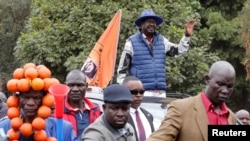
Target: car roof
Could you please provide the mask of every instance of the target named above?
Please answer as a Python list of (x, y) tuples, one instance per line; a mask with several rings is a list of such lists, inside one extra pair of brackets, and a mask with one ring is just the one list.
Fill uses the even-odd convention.
[[(166, 98), (161, 97), (145, 96), (144, 95), (143, 102), (146, 103), (162, 103), (167, 104), (174, 100), (178, 99), (182, 99), (188, 97), (189, 97), (191, 96), (187, 94), (177, 93), (166, 93)], [(89, 86), (86, 92), (86, 97), (87, 97), (98, 100), (103, 100), (103, 89), (99, 87), (93, 86)]]

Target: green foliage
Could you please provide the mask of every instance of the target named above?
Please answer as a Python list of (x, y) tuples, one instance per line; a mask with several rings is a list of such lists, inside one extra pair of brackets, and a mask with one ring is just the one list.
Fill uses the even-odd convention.
[[(18, 41), (15, 50), (15, 57), (23, 64), (27, 62), (33, 62), (46, 65), (52, 68), (54, 74), (63, 81), (67, 71), (76, 68), (80, 68), (94, 45), (118, 9), (122, 9), (122, 19), (117, 58), (116, 63), (118, 63), (125, 41), (128, 37), (136, 32), (137, 28), (134, 24), (134, 20), (140, 15), (140, 12), (146, 8), (151, 8), (164, 19), (164, 23), (157, 29), (171, 41), (178, 43), (184, 32), (185, 23), (190, 19), (197, 19), (197, 30), (192, 37), (192, 40), (190, 52), (184, 56), (176, 58), (168, 58), (166, 68), (169, 84), (172, 85), (171, 91), (196, 94), (200, 90), (202, 86), (200, 82), (209, 64), (215, 60), (211, 58), (218, 58), (215, 54), (207, 52), (208, 45), (211, 40), (208, 33), (204, 30), (200, 30), (201, 34), (199, 36), (199, 21), (200, 17), (198, 12), (201, 8), (199, 2), (189, 1), (145, 1), (139, 2), (125, 1), (121, 2), (105, 1), (92, 1), (75, 0), (67, 1), (39, 0), (33, 2), (31, 14), (25, 29)], [(190, 71), (186, 71), (187, 67)]]
[[(175, 58), (169, 58), (169, 61), (167, 61), (167, 68), (166, 66), (168, 76), (168, 80), (172, 85), (170, 89), (169, 87), (169, 91), (173, 91), (181, 93), (186, 93), (191, 95), (195, 95), (204, 88), (205, 83), (204, 78), (208, 71), (211, 64), (216, 61), (220, 60), (220, 58), (214, 53), (210, 53), (207, 51), (209, 50), (202, 47), (196, 47), (189, 50), (186, 54), (181, 57)], [(169, 67), (171, 66), (175, 66), (173, 68)]]
[[(21, 0), (23, 1), (17, 0), (10, 0), (12, 1), (6, 0), (0, 0), (0, 65), (1, 63), (0, 72), (0, 81), (2, 78), (3, 88), (3, 92), (7, 93), (7, 91), (5, 85), (8, 80), (12, 77), (11, 75), (15, 67), (19, 65), (20, 64), (16, 63), (13, 55), (13, 48), (16, 44), (16, 40), (20, 34), (21, 29), (22, 30), (25, 23), (25, 20), (29, 14), (29, 10), (30, 0)], [(1, 87), (0, 90), (1, 92)]]
[[(209, 29), (210, 34), (212, 37), (216, 37), (215, 40), (218, 41), (224, 41), (233, 40), (235, 33), (237, 33), (238, 30), (236, 26), (238, 26), (233, 22), (235, 21), (229, 21), (224, 18), (219, 12), (213, 12), (211, 13), (210, 13), (208, 18), (207, 25), (211, 28)], [(222, 27), (224, 28), (221, 28)]]
[(240, 21), (239, 25), (240, 29), (239, 34), (240, 41), (242, 42), (243, 46), (246, 50), (245, 56), (243, 61), (247, 72), (247, 79), (250, 80), (250, 55), (249, 57), (250, 51), (250, 29), (249, 31), (250, 23), (249, 13), (250, 11), (250, 1), (248, 0), (245, 4), (244, 8), (243, 9), (240, 13), (240, 15), (237, 20)]
[[(238, 15), (238, 13), (243, 7), (246, 0), (226, 1), (228, 0), (200, 0), (202, 6), (201, 17), (202, 25), (202, 29), (206, 28), (209, 34), (209, 37), (212, 39), (210, 45), (210, 52), (216, 52), (222, 60), (226, 60), (232, 63), (236, 70), (237, 74), (237, 78), (235, 88), (233, 95), (233, 99), (229, 101), (229, 105), (235, 110), (237, 106), (242, 108), (246, 108), (248, 103), (247, 98), (249, 91), (247, 88), (249, 86), (249, 82), (245, 80), (246, 76), (246, 72), (244, 68), (244, 57), (245, 51), (243, 47), (242, 40), (242, 36), (239, 36), (239, 30), (241, 26), (244, 19), (239, 19), (243, 14)], [(242, 104), (239, 104), (239, 100), (238, 102), (236, 98), (241, 99)], [(250, 14), (247, 12), (244, 13), (248, 16)], [(245, 26), (248, 28), (250, 27)]]
[(208, 13), (216, 11), (221, 11), (219, 12), (223, 15), (222, 16), (229, 20), (238, 16), (238, 12), (242, 9), (243, 6), (246, 1), (247, 0), (236, 0), (232, 1), (226, 0), (200, 0), (200, 2), (202, 6), (204, 9), (203, 13)]

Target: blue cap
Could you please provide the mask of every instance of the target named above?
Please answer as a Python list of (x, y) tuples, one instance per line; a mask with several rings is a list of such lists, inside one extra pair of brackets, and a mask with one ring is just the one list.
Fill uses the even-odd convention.
[(151, 9), (147, 9), (143, 11), (142, 12), (139, 18), (137, 19), (136, 19), (135, 23), (137, 26), (141, 26), (140, 25), (143, 20), (151, 18), (156, 20), (156, 24), (159, 25), (163, 22), (163, 20), (160, 16), (156, 15), (154, 11)]
[(130, 91), (127, 87), (117, 84), (112, 84), (110, 85), (106, 88), (104, 90), (104, 102), (107, 103), (105, 102), (112, 103), (117, 103), (126, 102), (131, 103), (133, 101)]

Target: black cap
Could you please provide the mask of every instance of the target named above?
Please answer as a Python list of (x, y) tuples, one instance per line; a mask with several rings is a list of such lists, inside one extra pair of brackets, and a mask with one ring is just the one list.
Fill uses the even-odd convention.
[(107, 103), (105, 102), (111, 103), (115, 103), (126, 102), (131, 103), (133, 100), (129, 90), (127, 87), (117, 84), (112, 84), (108, 86), (108, 87), (104, 89), (104, 102)]

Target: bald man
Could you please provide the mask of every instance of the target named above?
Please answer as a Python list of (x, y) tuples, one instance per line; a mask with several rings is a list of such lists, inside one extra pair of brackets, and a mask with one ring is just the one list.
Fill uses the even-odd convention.
[(248, 111), (244, 109), (240, 109), (242, 110), (237, 111), (235, 114), (236, 117), (241, 121), (243, 125), (250, 125), (250, 115)]
[(159, 128), (154, 132), (151, 135), (146, 141), (176, 141), (174, 140), (183, 141), (208, 141), (208, 125), (221, 125), (236, 124), (236, 118), (233, 112), (226, 106), (225, 102), (231, 95), (233, 91), (236, 75), (234, 67), (230, 63), (226, 61), (216, 61), (211, 67), (208, 74), (205, 77), (205, 89), (199, 94), (195, 96), (183, 99), (174, 100), (170, 104), (166, 115)]

